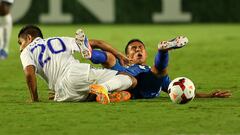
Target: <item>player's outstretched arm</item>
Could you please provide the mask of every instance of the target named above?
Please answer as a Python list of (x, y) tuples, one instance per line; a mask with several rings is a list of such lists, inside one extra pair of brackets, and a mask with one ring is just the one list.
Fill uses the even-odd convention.
[(35, 67), (32, 65), (30, 65), (26, 67), (24, 71), (26, 79), (26, 80), (28, 87), (31, 97), (32, 102), (36, 102), (40, 101), (38, 100), (37, 85), (35, 70)]
[(229, 90), (213, 90), (213, 91), (209, 93), (197, 92), (195, 97), (198, 98), (227, 98), (231, 97), (232, 94), (231, 93)]

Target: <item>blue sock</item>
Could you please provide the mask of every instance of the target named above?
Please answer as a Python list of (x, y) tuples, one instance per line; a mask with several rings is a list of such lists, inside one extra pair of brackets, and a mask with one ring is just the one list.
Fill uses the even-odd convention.
[(155, 64), (154, 62), (155, 65), (154, 66), (160, 71), (161, 71), (166, 68), (167, 68), (168, 64), (169, 58), (168, 52), (158, 51), (157, 55), (155, 57)]
[(106, 62), (107, 61), (107, 57), (106, 52), (99, 50), (92, 50), (92, 57), (89, 59), (93, 62), (91, 63), (98, 64), (102, 64)]

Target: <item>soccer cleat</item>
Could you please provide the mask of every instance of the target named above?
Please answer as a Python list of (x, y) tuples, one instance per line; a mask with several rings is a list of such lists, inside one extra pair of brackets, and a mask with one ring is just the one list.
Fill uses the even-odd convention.
[(92, 54), (92, 49), (89, 43), (88, 39), (85, 34), (83, 30), (82, 29), (78, 29), (75, 34), (75, 41), (76, 43), (79, 47), (81, 51), (81, 55), (82, 53), (83, 58), (90, 59)]
[(93, 84), (89, 86), (90, 88), (90, 93), (95, 94), (97, 95), (96, 100), (97, 102), (102, 104), (106, 104), (110, 103), (110, 98), (109, 100), (108, 91), (102, 86), (97, 84)]
[(116, 91), (118, 92), (113, 92), (115, 93), (109, 94), (109, 95), (110, 102), (114, 102), (112, 103), (116, 102), (120, 102), (127, 101), (131, 98), (131, 94), (127, 91)]
[(2, 49), (0, 51), (0, 59), (5, 60), (3, 59), (7, 59), (8, 55), (6, 51)]
[(167, 50), (176, 49), (180, 48), (184, 46), (188, 43), (188, 38), (184, 36), (179, 36), (169, 41), (163, 41), (158, 44), (158, 50)]

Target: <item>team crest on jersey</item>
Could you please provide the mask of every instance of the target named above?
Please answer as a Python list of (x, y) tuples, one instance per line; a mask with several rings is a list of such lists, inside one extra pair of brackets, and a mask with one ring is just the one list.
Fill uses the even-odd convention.
[(149, 66), (139, 65), (139, 68), (145, 70), (145, 69), (149, 69), (150, 67)]
[(146, 69), (145, 66), (139, 65), (139, 68), (142, 69)]

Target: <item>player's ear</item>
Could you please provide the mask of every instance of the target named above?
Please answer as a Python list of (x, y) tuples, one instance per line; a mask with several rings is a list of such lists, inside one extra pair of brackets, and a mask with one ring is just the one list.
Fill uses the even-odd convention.
[(31, 42), (35, 39), (29, 34), (27, 34), (26, 39), (26, 40)]

